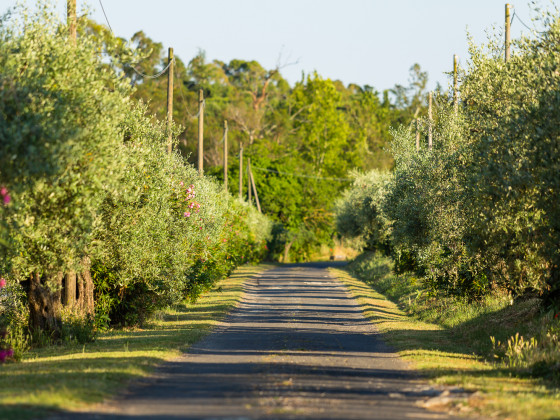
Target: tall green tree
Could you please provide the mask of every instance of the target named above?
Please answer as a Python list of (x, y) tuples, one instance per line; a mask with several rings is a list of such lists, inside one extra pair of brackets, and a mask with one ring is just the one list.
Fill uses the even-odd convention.
[(93, 310), (93, 288), (88, 272), (89, 258), (95, 251), (93, 240), (99, 207), (105, 196), (119, 188), (115, 180), (123, 170), (122, 135), (121, 126), (129, 106), (130, 84), (98, 58), (105, 45), (97, 36), (81, 35), (77, 43), (67, 42), (66, 27), (51, 11), (48, 3), (41, 3), (35, 16), (21, 11), (15, 13), (9, 24), (0, 27), (0, 142), (0, 183), (9, 187), (14, 203), (6, 210), (13, 247), (3, 260), (5, 272), (11, 271), (18, 281), (29, 280), (29, 297), (32, 324), (40, 328), (53, 327), (59, 304), (63, 273), (82, 272), (85, 285), (81, 295), (88, 310)]

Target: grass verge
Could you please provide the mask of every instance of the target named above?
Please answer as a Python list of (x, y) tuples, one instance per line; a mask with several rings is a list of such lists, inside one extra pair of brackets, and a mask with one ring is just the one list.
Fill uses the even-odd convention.
[(200, 298), (196, 305), (184, 305), (162, 313), (144, 329), (116, 330), (101, 334), (95, 342), (84, 345), (57, 345), (35, 350), (29, 353), (22, 362), (0, 365), (0, 420), (22, 420), (46, 416), (56, 410), (80, 410), (114, 395), (126, 387), (130, 381), (149, 375), (158, 364), (175, 358), (208, 333), (238, 302), (242, 294), (242, 285), (246, 279), (268, 269), (267, 265), (240, 267), (234, 274), (217, 285), (217, 289)]
[[(459, 386), (466, 390), (476, 392), (476, 397), (453, 403), (449, 408), (454, 412), (512, 419), (560, 419), (560, 391), (550, 380), (530, 377), (522, 372), (491, 361), (486, 356), (492, 347), (490, 337), (509, 337), (517, 331), (526, 332), (535, 327), (539, 321), (534, 315), (534, 304), (527, 302), (512, 305), (508, 297), (497, 297), (478, 305), (440, 300), (435, 302), (419, 296), (419, 288), (415, 286), (415, 279), (392, 274), (390, 260), (378, 256), (371, 262), (372, 269), (365, 272), (358, 272), (364, 281), (360, 280), (348, 270), (331, 269), (332, 274), (345, 284), (362, 306), (366, 317), (379, 329), (405, 360), (410, 362), (434, 384)], [(525, 316), (526, 322), (520, 322)], [(376, 290), (384, 290), (383, 294)]]

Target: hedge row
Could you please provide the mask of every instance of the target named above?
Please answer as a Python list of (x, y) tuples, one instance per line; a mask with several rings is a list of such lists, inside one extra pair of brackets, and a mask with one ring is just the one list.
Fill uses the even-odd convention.
[[(558, 303), (560, 296), (560, 175), (560, 49), (560, 23), (558, 15), (544, 14), (541, 22), (546, 30), (537, 36), (524, 37), (514, 42), (512, 58), (504, 63), (500, 37), (481, 48), (471, 44), (468, 66), (461, 74), (459, 90), (461, 100), (456, 111), (445, 94), (436, 97), (436, 110), (433, 122), (421, 119), (421, 148), (416, 151), (416, 132), (414, 127), (401, 127), (393, 131), (392, 153), (395, 159), (394, 172), (384, 175), (373, 173), (359, 177), (338, 208), (338, 230), (345, 235), (364, 237), (368, 247), (384, 249), (395, 257), (397, 270), (412, 270), (434, 289), (462, 295), (477, 296), (499, 288), (511, 291), (514, 295), (532, 293)], [(430, 124), (433, 132), (433, 148), (427, 148), (427, 137)]]
[[(22, 9), (2, 18), (0, 31), (0, 184), (10, 192), (11, 202), (1, 208), (2, 224), (0, 273), (5, 280), (0, 289), (0, 331), (6, 340), (29, 322), (33, 330), (45, 330), (60, 336), (64, 314), (70, 312), (79, 317), (94, 317), (98, 327), (109, 323), (138, 324), (158, 309), (186, 300), (193, 300), (240, 264), (260, 260), (265, 254), (272, 223), (250, 206), (232, 197), (213, 179), (200, 175), (179, 153), (166, 153), (167, 128), (146, 114), (145, 106), (131, 100), (131, 83), (111, 65), (112, 60), (141, 60), (115, 39), (99, 39), (80, 28), (77, 43), (69, 42), (66, 26), (52, 13), (49, 4), (43, 2), (35, 15), (29, 15)], [(180, 127), (173, 127), (174, 142)]]

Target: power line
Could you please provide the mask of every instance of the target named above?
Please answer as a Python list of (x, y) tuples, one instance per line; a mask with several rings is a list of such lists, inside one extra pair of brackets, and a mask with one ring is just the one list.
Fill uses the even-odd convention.
[(253, 169), (274, 173), (296, 177), (304, 178), (308, 178), (322, 180), (327, 180), (343, 182), (352, 181), (354, 179), (346, 178), (322, 177), (310, 175), (306, 175), (279, 171), (266, 168), (262, 168), (254, 166), (252, 166)]
[[(182, 87), (178, 89), (180, 95), (183, 100), (185, 107), (187, 113), (191, 119), (197, 119), (200, 115), (201, 109), (199, 109), (198, 113), (195, 115), (192, 114), (189, 109), (187, 105), (187, 101), (182, 91)], [(205, 100), (204, 98), (202, 103), (203, 109), (206, 105)], [(184, 84), (180, 84), (183, 86), (184, 88)], [(178, 72), (178, 77), (180, 77)]]
[(106, 14), (101, 0), (99, 0), (100, 5), (103, 13), (105, 17), (107, 24), (112, 33), (113, 33), (113, 31), (108, 19), (107, 15)]
[[(161, 76), (168, 70), (170, 66), (174, 61), (174, 57), (163, 70), (154, 75), (148, 75), (141, 72), (135, 68), (131, 65), (130, 64), (122, 63), (123, 65), (128, 67), (143, 78), (153, 79), (157, 78)], [(108, 26), (110, 30), (114, 37), (114, 31), (113, 31), (103, 5), (102, 0), (98, 0), (101, 7), (103, 13)], [(138, 64), (140, 63), (136, 63), (134, 64)]]
[(544, 31), (537, 31), (536, 29), (532, 28), (522, 21), (520, 17), (517, 15), (515, 9), (512, 18), (512, 23), (514, 18), (516, 17), (519, 22), (524, 26), (531, 31), (541, 34), (547, 33)]
[(123, 63), (123, 65), (127, 66), (137, 73), (139, 75), (145, 78), (154, 79), (159, 77), (165, 73), (166, 73), (169, 68), (175, 60), (173, 57), (172, 59), (165, 68), (158, 73), (154, 75), (147, 75), (139, 71), (132, 66), (128, 64)]

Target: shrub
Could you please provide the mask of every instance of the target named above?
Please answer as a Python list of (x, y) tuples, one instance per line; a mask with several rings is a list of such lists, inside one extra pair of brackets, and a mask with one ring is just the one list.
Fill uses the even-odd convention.
[(342, 236), (350, 238), (361, 237), (364, 241), (365, 250), (379, 250), (387, 254), (391, 252), (390, 235), (390, 224), (381, 205), (387, 192), (388, 184), (391, 178), (390, 174), (374, 170), (364, 174), (355, 173), (353, 186), (344, 193), (341, 199), (337, 201), (335, 209), (337, 230)]
[(60, 330), (61, 340), (68, 343), (75, 343), (84, 344), (92, 342), (95, 340), (97, 333), (94, 316), (91, 314), (84, 314), (70, 308), (64, 308), (60, 314)]
[[(140, 324), (155, 311), (186, 299), (192, 300), (240, 263), (257, 260), (263, 256), (268, 228), (267, 219), (233, 199), (212, 179), (202, 176), (177, 152), (165, 153), (169, 133), (175, 141), (182, 128), (174, 126), (170, 129), (146, 115), (146, 106), (131, 102), (131, 83), (117, 68), (133, 54), (110, 35), (99, 37), (85, 27), (87, 20), (81, 20), (77, 43), (68, 42), (67, 29), (51, 10), (55, 10), (50, 2), (40, 2), (36, 15), (28, 16), (22, 7), (18, 13), (4, 17), (0, 29), (0, 166), (0, 183), (8, 188), (15, 204), (3, 209), (10, 245), (3, 248), (2, 269), (16, 281), (29, 282), (28, 297), (34, 336), (38, 341), (48, 342), (54, 338), (83, 342), (93, 339), (96, 328), (105, 328), (109, 323)], [(68, 286), (76, 275), (86, 290), (79, 291), (80, 302), (75, 306)], [(102, 57), (101, 51), (119, 54)], [(227, 229), (236, 228), (235, 238)], [(97, 315), (93, 316), (94, 299)]]
[(3, 277), (0, 280), (0, 353), (0, 361), (4, 361), (5, 358), (10, 357), (16, 360), (20, 360), (29, 348), (29, 338), (27, 332), (27, 328), (29, 316), (25, 302), (25, 293), (19, 283), (12, 280), (6, 281)]
[[(366, 240), (371, 237), (370, 229), (380, 232), (375, 223), (377, 214), (383, 215), (390, 230), (389, 245), (395, 260), (397, 272), (414, 271), (430, 289), (474, 299), (500, 288), (513, 295), (534, 294), (553, 304), (560, 298), (560, 255), (557, 250), (560, 239), (560, 217), (558, 171), (560, 167), (559, 139), (560, 135), (560, 98), (555, 87), (560, 85), (559, 61), (560, 19), (557, 14), (543, 14), (544, 32), (536, 37), (525, 36), (515, 42), (511, 60), (504, 64), (501, 52), (501, 38), (495, 37), (486, 46), (478, 47), (471, 43), (468, 67), (462, 74), (459, 86), (461, 101), (456, 111), (445, 95), (436, 95), (434, 120), (421, 119), (420, 150), (416, 150), (416, 131), (407, 125), (393, 130), (392, 152), (395, 162), (393, 174), (380, 196), (374, 179), (369, 180), (361, 193), (354, 187), (347, 194), (347, 201), (340, 206), (339, 232), (351, 235), (360, 235)], [(368, 215), (363, 212), (363, 202), (369, 199), (377, 213)], [(433, 134), (433, 148), (427, 148), (426, 138), (430, 128)]]
[(545, 317), (542, 323), (541, 330), (537, 332), (536, 336), (525, 338), (518, 333), (507, 339), (507, 342), (503, 343), (491, 336), (492, 345), (492, 355), (505, 366), (520, 372), (528, 372), (534, 375), (545, 377), (559, 385), (560, 381), (560, 318), (551, 319)]

